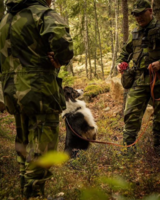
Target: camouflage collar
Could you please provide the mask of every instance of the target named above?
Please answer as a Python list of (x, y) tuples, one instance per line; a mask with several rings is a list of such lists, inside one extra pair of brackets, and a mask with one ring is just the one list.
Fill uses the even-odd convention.
[(149, 24), (145, 27), (138, 26), (138, 30), (149, 29), (151, 29), (155, 27), (157, 22), (157, 20), (154, 16), (153, 18)]

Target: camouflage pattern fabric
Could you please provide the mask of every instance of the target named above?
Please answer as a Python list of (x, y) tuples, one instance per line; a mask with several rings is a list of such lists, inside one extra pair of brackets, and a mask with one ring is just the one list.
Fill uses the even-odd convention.
[[(136, 140), (136, 137), (140, 129), (143, 115), (145, 111), (147, 105), (150, 99), (150, 87), (146, 86), (140, 86), (136, 85), (136, 80), (133, 86), (128, 92), (125, 108), (124, 115), (124, 120), (125, 124), (123, 132), (123, 135), (124, 143), (131, 144)], [(154, 146), (156, 146), (160, 145), (160, 101), (154, 101), (153, 105), (154, 109), (153, 131), (154, 137)], [(156, 98), (160, 98), (160, 93), (159, 86), (155, 86), (155, 94)]]
[(58, 141), (59, 125), (59, 114), (37, 115), (30, 117), (26, 115), (22, 114), (17, 114), (19, 115), (15, 115), (16, 127), (17, 133), (15, 143), (15, 147), (17, 154), (17, 160), (20, 165), (21, 192), (26, 198), (40, 196), (44, 196), (44, 187), (45, 181), (51, 177), (52, 175), (49, 169), (45, 169), (37, 166), (32, 166), (32, 162), (38, 157), (47, 152), (51, 150), (57, 150)]
[(136, 13), (140, 13), (144, 11), (145, 9), (150, 8), (151, 8), (151, 5), (149, 1), (147, 0), (138, 0), (134, 3), (133, 8), (133, 9), (131, 13), (131, 14)]
[(16, 122), (17, 132), (15, 146), (17, 153), (17, 159), (20, 165), (21, 190), (26, 198), (44, 195), (44, 187), (45, 181), (52, 176), (49, 170), (39, 167), (34, 167), (30, 164), (38, 157), (49, 150), (56, 150), (58, 142), (59, 122), (59, 118), (58, 114), (62, 112), (66, 107), (64, 94), (62, 88), (62, 79), (58, 78), (58, 70), (53, 67), (47, 55), (48, 52), (54, 52), (54, 59), (59, 61), (60, 65), (67, 65), (73, 56), (73, 43), (69, 32), (69, 28), (58, 14), (53, 10), (49, 8), (45, 0), (7, 0), (7, 6), (8, 12), (3, 18), (0, 24), (0, 57), (2, 77), (1, 78), (5, 104), (7, 109), (10, 114), (14, 114)]
[(69, 29), (68, 27), (57, 13), (49, 8), (44, 0), (31, 0), (27, 1), (17, 0), (8, 0), (7, 4), (9, 11), (2, 20), (0, 24), (0, 54), (2, 74), (2, 83), (4, 94), (4, 100), (8, 111), (12, 114), (22, 113), (29, 114), (40, 114), (44, 113), (48, 114), (57, 112), (60, 113), (65, 107), (65, 101), (63, 92), (61, 88), (61, 79), (57, 78), (57, 70), (52, 66), (50, 61), (47, 56), (47, 52), (54, 51), (54, 58), (58, 60), (61, 65), (67, 65), (73, 56), (73, 45), (71, 37), (69, 33)]
[[(124, 46), (120, 55), (118, 59), (117, 58), (117, 63), (128, 62), (132, 59), (135, 67), (137, 67), (135, 74), (135, 80), (130, 90), (128, 90), (127, 98), (125, 106), (124, 116), (124, 120), (125, 124), (123, 132), (123, 139), (125, 144), (131, 144), (135, 142), (136, 138), (141, 126), (142, 118), (148, 103), (151, 97), (150, 88), (150, 81), (149, 72), (147, 69), (150, 63), (160, 60), (160, 43), (159, 36), (158, 31), (159, 33), (160, 27), (159, 23), (154, 17), (152, 20), (144, 30), (142, 27), (136, 27), (129, 37), (128, 42)], [(153, 104), (154, 110), (153, 130), (154, 142), (154, 147), (160, 146), (160, 102), (155, 100)], [(160, 82), (157, 78), (156, 85), (154, 91), (155, 98), (160, 98)], [(143, 44), (142, 40), (145, 36), (146, 44)]]

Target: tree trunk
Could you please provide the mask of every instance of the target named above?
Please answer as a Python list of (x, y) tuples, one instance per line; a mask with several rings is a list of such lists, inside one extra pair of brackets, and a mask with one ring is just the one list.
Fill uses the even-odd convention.
[(160, 0), (153, 0), (153, 10), (154, 14), (158, 21), (159, 19), (160, 21)]
[(102, 54), (101, 39), (99, 28), (99, 25), (97, 16), (96, 5), (96, 1), (94, 2), (95, 10), (95, 19), (97, 32), (98, 38), (99, 47), (100, 51), (100, 62), (102, 74), (103, 79), (104, 77), (104, 71), (103, 67)]
[(128, 39), (128, 28), (129, 30), (128, 23), (128, 0), (122, 0), (122, 6), (123, 20), (123, 43), (127, 43), (126, 42)]
[(85, 64), (86, 74), (87, 78), (89, 78), (88, 69), (88, 28), (87, 13), (87, 0), (84, 0), (84, 32), (85, 38), (84, 36), (85, 50)]
[(115, 63), (117, 58), (117, 54), (118, 40), (118, 14), (119, 16), (118, 10), (119, 6), (117, 5), (119, 5), (119, 1), (117, 0), (115, 0), (115, 41), (114, 52), (113, 56), (112, 65), (110, 73), (111, 78), (112, 77), (117, 75), (117, 68), (115, 67)]
[[(63, 3), (63, 8), (65, 8), (64, 13), (63, 11), (63, 16), (64, 20), (68, 25), (69, 27), (69, 18), (67, 9), (67, 5), (66, 0), (64, 0)], [(67, 71), (71, 74), (73, 75), (71, 76), (74, 76), (73, 65), (72, 59), (67, 66)]]
[(110, 18), (109, 22), (110, 26), (110, 35), (111, 43), (112, 57), (113, 59), (114, 48), (113, 44), (114, 42), (113, 38), (112, 25), (112, 20), (111, 16), (112, 16), (111, 12), (112, 4), (112, 0), (107, 1), (109, 2), (108, 11)]
[(69, 74), (73, 74), (71, 75), (74, 76), (73, 65), (72, 59), (67, 66), (67, 72), (68, 70)]
[(95, 28), (94, 26), (95, 30), (94, 29), (95, 33), (95, 43), (94, 54), (95, 52), (94, 57), (94, 77), (97, 77), (97, 69), (96, 65), (97, 61), (97, 17), (96, 4), (96, 0), (94, 0), (94, 4), (95, 18), (95, 25), (94, 23)]

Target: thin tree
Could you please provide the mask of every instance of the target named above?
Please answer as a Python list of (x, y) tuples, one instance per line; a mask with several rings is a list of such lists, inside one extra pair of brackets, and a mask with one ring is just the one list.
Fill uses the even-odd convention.
[(94, 48), (95, 46), (94, 51), (94, 77), (98, 76), (97, 75), (97, 69), (96, 65), (97, 61), (97, 17), (96, 4), (96, 0), (94, 0), (94, 10), (95, 14), (94, 12), (95, 16), (95, 19), (94, 17), (95, 21), (94, 28), (95, 28), (94, 33), (95, 31), (95, 45)]
[(114, 48), (113, 44), (114, 40), (113, 41), (113, 36), (112, 27), (113, 29), (112, 20), (112, 16), (111, 18), (112, 14), (111, 10), (112, 6), (112, 0), (108, 0), (108, 8), (109, 18), (110, 16), (109, 21), (109, 27), (110, 35), (111, 43), (112, 57), (113, 59)]
[(95, 15), (95, 21), (97, 32), (96, 36), (98, 36), (98, 46), (100, 50), (100, 62), (102, 74), (102, 78), (104, 78), (104, 71), (102, 57), (102, 48), (101, 41), (101, 37), (99, 29), (99, 24), (97, 16), (96, 3), (96, 1), (94, 1), (94, 5)]
[(123, 20), (123, 27), (122, 25), (123, 29), (122, 28), (123, 36), (123, 44), (124, 42), (125, 44), (128, 39), (128, 32), (129, 28), (128, 23), (128, 0), (122, 0), (122, 6)]
[(110, 76), (112, 77), (117, 75), (117, 67), (116, 69), (115, 64), (117, 57), (118, 43), (118, 22), (119, 8), (119, 1), (117, 0), (115, 0), (115, 39), (114, 52), (113, 57), (111, 70), (110, 72)]
[(84, 30), (85, 38), (84, 36), (85, 50), (85, 64), (86, 74), (87, 78), (89, 78), (88, 69), (88, 26), (87, 11), (87, 0), (84, 0)]

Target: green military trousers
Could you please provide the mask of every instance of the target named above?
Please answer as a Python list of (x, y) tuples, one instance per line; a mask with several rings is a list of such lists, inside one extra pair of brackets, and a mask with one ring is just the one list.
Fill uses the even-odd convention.
[[(142, 118), (148, 103), (151, 97), (150, 86), (148, 85), (133, 85), (133, 86), (128, 92), (127, 97), (124, 114), (124, 120), (125, 124), (123, 132), (123, 142), (128, 145), (133, 143), (136, 139), (138, 133), (141, 127)], [(160, 101), (155, 100), (153, 103), (154, 110), (153, 129), (154, 145), (155, 147), (160, 145)], [(154, 89), (154, 95), (156, 99), (160, 98), (160, 85), (156, 85)]]
[(15, 116), (17, 133), (15, 143), (15, 147), (17, 154), (17, 160), (20, 165), (20, 171), (21, 187), (22, 195), (27, 199), (31, 197), (42, 196), (44, 195), (44, 187), (45, 181), (51, 177), (51, 172), (47, 169), (31, 165), (33, 161), (38, 157), (48, 151), (57, 149), (59, 129), (59, 114), (36, 115), (32, 116), (28, 116), (21, 114), (19, 114)]

